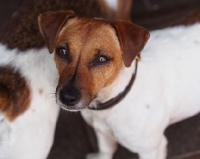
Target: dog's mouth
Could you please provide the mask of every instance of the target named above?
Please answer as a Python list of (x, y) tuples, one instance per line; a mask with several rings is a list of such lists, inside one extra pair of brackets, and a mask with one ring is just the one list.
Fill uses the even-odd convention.
[(80, 94), (76, 92), (75, 94), (74, 91), (69, 93), (68, 91), (67, 94), (61, 90), (60, 90), (56, 92), (56, 103), (63, 109), (69, 111), (80, 111), (84, 109), (91, 108), (95, 108), (95, 106), (100, 102), (97, 100), (97, 96), (94, 96), (92, 97), (89, 95), (84, 98), (82, 96), (80, 92)]
[(65, 106), (67, 105), (64, 106), (60, 105), (60, 106), (63, 110), (72, 111), (76, 111), (74, 112), (79, 111), (80, 111), (87, 108), (88, 107), (82, 106), (78, 106), (80, 107), (74, 106)]
[(95, 100), (93, 100), (88, 104), (87, 104), (84, 102), (80, 102), (75, 105), (71, 106), (64, 104), (59, 100), (56, 101), (57, 104), (63, 109), (69, 111), (80, 111), (84, 109), (95, 109), (97, 104), (100, 104), (100, 102), (99, 102), (94, 99)]
[(114, 98), (107, 101), (102, 102), (101, 99), (100, 99), (96, 96), (95, 95), (89, 103), (89, 100), (81, 101), (80, 101), (76, 104), (72, 106), (67, 105), (63, 103), (57, 98), (56, 97), (57, 101), (56, 101), (59, 106), (63, 109), (69, 111), (73, 111), (75, 112), (80, 111), (85, 109), (96, 110), (103, 110), (109, 108), (113, 106), (113, 103), (118, 102), (118, 98), (117, 100)]

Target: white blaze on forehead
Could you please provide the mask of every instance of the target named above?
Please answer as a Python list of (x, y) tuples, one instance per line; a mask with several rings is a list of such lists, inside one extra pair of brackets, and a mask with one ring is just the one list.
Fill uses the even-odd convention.
[(118, 6), (118, 0), (105, 0), (109, 7), (114, 10), (117, 10)]

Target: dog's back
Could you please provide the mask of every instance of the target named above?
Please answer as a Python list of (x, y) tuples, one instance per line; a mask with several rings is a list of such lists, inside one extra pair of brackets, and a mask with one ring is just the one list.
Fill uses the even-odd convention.
[[(149, 78), (149, 79), (159, 73), (160, 76), (158, 80), (162, 82), (162, 83), (154, 81), (150, 84), (157, 83), (158, 89), (165, 94), (160, 94), (166, 99), (163, 99), (169, 107), (167, 108), (170, 113), (170, 122), (176, 122), (189, 116), (196, 114), (199, 110), (200, 102), (198, 95), (200, 92), (199, 88), (200, 82), (200, 74), (198, 73), (200, 68), (200, 24), (198, 23), (192, 25), (186, 26), (182, 25), (174, 27), (151, 32), (151, 37), (141, 55), (142, 56), (141, 67), (143, 67), (143, 63), (149, 64), (146, 74)], [(145, 81), (146, 84), (149, 80)]]

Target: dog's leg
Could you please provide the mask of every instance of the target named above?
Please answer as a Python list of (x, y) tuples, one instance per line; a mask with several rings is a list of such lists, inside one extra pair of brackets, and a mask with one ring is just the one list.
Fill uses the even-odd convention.
[(88, 154), (86, 158), (89, 159), (111, 159), (113, 158), (113, 154), (114, 154), (117, 148), (117, 143), (114, 139), (107, 135), (97, 130), (96, 129), (96, 134), (98, 143), (99, 151), (98, 153), (92, 153)]
[(167, 141), (165, 136), (163, 134), (163, 136), (160, 141), (157, 145), (158, 146), (154, 147), (156, 146), (150, 147), (147, 149), (139, 153), (139, 155), (140, 159), (166, 159), (167, 153), (166, 149)]

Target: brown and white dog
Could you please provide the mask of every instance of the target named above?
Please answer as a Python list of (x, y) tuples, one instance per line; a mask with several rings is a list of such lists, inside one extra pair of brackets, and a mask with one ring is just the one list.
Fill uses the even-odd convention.
[[(99, 19), (80, 18), (75, 16), (73, 12), (50, 12), (40, 15), (38, 19), (41, 32), (48, 46), (50, 53), (54, 53), (54, 57), (59, 75), (59, 79), (56, 94), (57, 103), (64, 109), (72, 111), (77, 111), (81, 110), (82, 114), (86, 121), (94, 127), (97, 136), (100, 153), (90, 154), (86, 157), (89, 159), (111, 159), (116, 149), (117, 141), (130, 150), (139, 154), (140, 159), (165, 159), (167, 141), (164, 135), (164, 130), (168, 125), (194, 115), (200, 111), (200, 75), (199, 71), (200, 67), (200, 23), (186, 26), (176, 26), (151, 32), (151, 36), (148, 43), (149, 33), (143, 28), (126, 21), (109, 22), (105, 20)], [(140, 52), (142, 60), (137, 62), (136, 57)]]
[(37, 18), (38, 14), (49, 10), (72, 9), (81, 15), (105, 18), (107, 17), (111, 20), (118, 17), (126, 19), (131, 17), (121, 9), (125, 7), (130, 9), (131, 0), (127, 1), (129, 5), (125, 4), (123, 0), (82, 0), (78, 1), (58, 0), (38, 0), (36, 1), (28, 2), (21, 6), (18, 11), (14, 13), (11, 19), (6, 26), (0, 39), (0, 159), (45, 159), (49, 152), (53, 141), (55, 126), (59, 110), (59, 108), (55, 103), (55, 99), (51, 97), (55, 90), (57, 84), (58, 74), (53, 58), (53, 54), (48, 54), (48, 51), (44, 44), (42, 36), (40, 35), (37, 23)]

